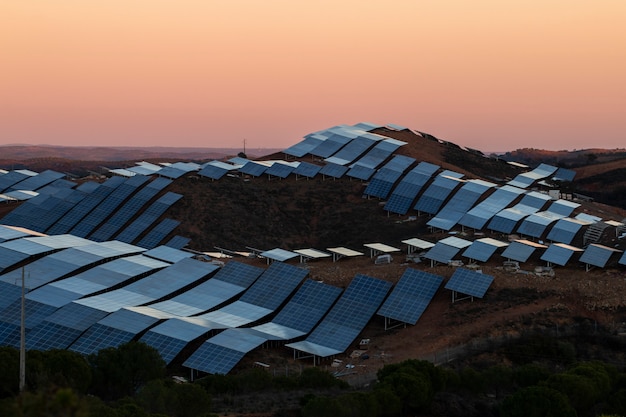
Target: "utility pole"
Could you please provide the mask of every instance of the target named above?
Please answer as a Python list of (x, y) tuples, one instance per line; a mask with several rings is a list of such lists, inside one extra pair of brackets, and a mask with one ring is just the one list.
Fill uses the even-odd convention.
[(247, 155), (246, 152), (246, 140), (244, 137), (243, 144), (243, 152), (246, 156)]
[(21, 321), (20, 344), (20, 366), (19, 387), (19, 391), (23, 392), (25, 388), (25, 335), (25, 282), (24, 267), (22, 267), (22, 277), (21, 300)]

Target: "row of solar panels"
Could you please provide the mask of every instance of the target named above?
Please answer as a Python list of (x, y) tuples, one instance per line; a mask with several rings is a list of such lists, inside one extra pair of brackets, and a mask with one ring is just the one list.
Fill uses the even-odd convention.
[[(126, 179), (118, 176), (110, 178), (103, 183), (88, 182), (78, 185), (72, 182), (58, 179), (62, 174), (47, 171), (41, 174), (31, 176), (13, 186), (29, 186), (24, 182), (41, 177), (46, 178), (30, 184), (31, 188), (35, 188), (36, 192), (0, 220), (1, 224), (24, 227), (39, 232), (49, 234), (63, 234), (67, 233), (97, 241), (105, 241), (113, 238), (128, 243), (137, 243), (143, 247), (152, 248), (162, 243), (164, 239), (173, 232), (180, 222), (170, 219), (161, 219), (166, 211), (183, 196), (179, 194), (163, 191), (173, 180), (160, 177), (138, 176)], [(181, 247), (188, 243), (188, 239), (179, 237), (170, 244)], [(13, 171), (0, 176), (0, 182), (5, 177), (11, 175)]]
[[(156, 348), (168, 364), (178, 357), (186, 346), (220, 330), (227, 331), (207, 340), (183, 362), (186, 367), (213, 373), (226, 373), (250, 350), (269, 340), (282, 340), (295, 350), (321, 356), (327, 356), (344, 352), (376, 313), (386, 318), (415, 324), (442, 283), (444, 278), (408, 268), (390, 295), (391, 282), (358, 274), (346, 290), (306, 279), (309, 271), (277, 261), (265, 269), (233, 261), (223, 267), (193, 259), (190, 253), (166, 247), (149, 250), (115, 241), (94, 242), (70, 235), (57, 236), (19, 237), (0, 243), (0, 257), (6, 269), (0, 277), (0, 345), (19, 346), (21, 311), (21, 291), (22, 279), (29, 290), (25, 298), (26, 314), (26, 345), (28, 349), (67, 349), (88, 354), (135, 339), (141, 340)], [(445, 288), (481, 298), (493, 280), (490, 276), (458, 269)], [(265, 323), (249, 328), (240, 327), (268, 319)], [(24, 256), (15, 258), (15, 252)]]

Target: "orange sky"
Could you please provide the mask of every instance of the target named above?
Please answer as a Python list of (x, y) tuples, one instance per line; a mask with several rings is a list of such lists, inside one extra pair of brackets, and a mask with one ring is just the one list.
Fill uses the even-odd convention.
[(626, 0), (547, 0), (543, 1), (461, 0), (321, 0), (306, 3), (292, 0), (90, 0), (21, 0), (0, 2), (0, 57), (0, 144), (20, 143), (70, 145), (240, 147), (245, 137), (248, 147), (287, 147), (301, 140), (305, 134), (338, 124), (364, 122), (401, 124), (459, 144), (489, 152), (528, 147), (548, 149), (626, 148)]

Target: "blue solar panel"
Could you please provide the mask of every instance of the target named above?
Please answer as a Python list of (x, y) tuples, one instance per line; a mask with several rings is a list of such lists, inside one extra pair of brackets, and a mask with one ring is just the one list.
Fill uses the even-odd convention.
[(526, 262), (538, 247), (520, 242), (521, 241), (514, 241), (503, 251), (502, 256), (508, 259), (520, 262)]
[(498, 248), (503, 246), (495, 245), (488, 240), (479, 239), (474, 241), (461, 255), (470, 259), (482, 262), (487, 262), (491, 256), (495, 253)]
[(191, 240), (192, 239), (186, 237), (177, 235), (177, 236), (172, 237), (165, 245), (176, 249), (183, 249)]
[(348, 176), (354, 178), (360, 179), (364, 181), (368, 180), (375, 173), (375, 169), (359, 165), (355, 165), (345, 174)]
[(554, 175), (553, 179), (559, 181), (566, 181), (570, 182), (574, 180), (576, 173), (575, 171), (569, 169), (563, 168), (558, 168), (557, 172)]
[(624, 253), (619, 260), (618, 263), (622, 265), (626, 265), (626, 252), (624, 252)]
[(261, 176), (266, 170), (268, 166), (251, 161), (244, 165), (240, 168), (239, 169), (240, 172), (245, 174), (250, 175), (257, 177)]
[(445, 287), (447, 289), (460, 293), (474, 297), (482, 298), (490, 286), (494, 279), (493, 276), (488, 275), (475, 271), (463, 268), (457, 268), (454, 273), (450, 278)]
[(318, 157), (325, 158), (329, 157), (338, 151), (347, 143), (351, 140), (351, 138), (334, 134), (329, 136), (326, 140), (322, 141), (319, 145), (310, 150), (311, 154)]
[(279, 262), (274, 262), (269, 267), (246, 293), (241, 297), (240, 301), (256, 305), (273, 310), (279, 307), (288, 295), (289, 296), (308, 274), (307, 270)]
[(34, 176), (28, 177), (16, 184), (12, 186), (13, 189), (26, 190), (34, 191), (46, 185), (51, 183), (56, 180), (65, 177), (65, 174), (50, 170), (47, 170)]
[(459, 224), (478, 230), (482, 229), (489, 220), (499, 212), (504, 209), (524, 192), (522, 189), (509, 186), (504, 186), (497, 189), (490, 195), (470, 210), (459, 220)]
[(396, 155), (381, 168), (383, 168), (399, 172), (403, 172), (416, 162), (414, 158), (402, 155)]
[(539, 213), (534, 213), (524, 219), (520, 226), (518, 227), (517, 232), (520, 234), (537, 238), (541, 238), (550, 224), (565, 216), (563, 216), (548, 212), (537, 212)]
[(569, 244), (571, 243), (578, 233), (586, 223), (575, 219), (567, 218), (559, 219), (550, 230), (547, 236), (549, 240), (562, 243)]
[(365, 137), (356, 137), (349, 142), (325, 161), (329, 163), (335, 163), (341, 165), (347, 165), (351, 163), (364, 153), (376, 143), (376, 141)]
[(451, 198), (445, 206), (437, 213), (435, 217), (428, 221), (427, 225), (444, 230), (449, 230), (456, 225), (459, 220), (468, 212), (480, 197), (492, 187), (496, 185), (478, 180), (470, 180), (463, 185)]
[[(200, 348), (193, 353), (183, 364), (183, 366), (194, 369), (213, 374), (226, 374), (245, 356), (245, 352), (214, 343), (207, 342), (202, 344)], [(258, 337), (259, 345), (267, 340), (259, 337)]]
[(406, 214), (412, 206), (413, 202), (424, 186), (430, 179), (432, 175), (438, 170), (438, 166), (424, 162), (422, 162), (403, 177), (390, 196), (384, 208), (385, 210), (402, 215)]
[(11, 171), (7, 173), (0, 176), (0, 193), (4, 192), (8, 190), (15, 184), (31, 176), (21, 172), (15, 171)]
[(323, 142), (323, 140), (321, 137), (309, 136), (302, 141), (282, 151), (286, 154), (291, 155), (297, 157), (302, 157), (309, 153)]
[(278, 162), (274, 162), (270, 167), (265, 170), (265, 174), (281, 178), (286, 178), (294, 171), (295, 167), (293, 166)]
[(462, 183), (459, 179), (464, 175), (449, 171), (445, 171), (436, 176), (431, 185), (427, 187), (418, 200), (414, 208), (419, 211), (422, 211), (431, 214), (436, 214), (445, 201), (455, 188)]
[[(90, 239), (99, 242), (109, 240), (122, 229), (125, 224), (147, 205), (150, 200), (166, 187), (171, 184), (171, 180), (163, 178), (157, 178), (138, 191), (134, 196), (123, 204), (106, 222), (90, 235)], [(119, 239), (126, 242), (132, 242), (133, 239), (125, 240)], [(152, 205), (158, 205), (158, 201)]]
[[(164, 219), (138, 242), (138, 245), (145, 248), (150, 249), (157, 247), (165, 238), (179, 226), (180, 222), (176, 220), (170, 219)], [(122, 241), (124, 240), (120, 238)]]
[(216, 165), (207, 164), (198, 172), (199, 175), (215, 180), (219, 180), (230, 171), (224, 167), (214, 166)]
[(335, 178), (340, 178), (347, 172), (349, 168), (344, 166), (330, 163), (332, 164), (327, 164), (322, 167), (319, 172), (321, 174), (324, 176), (327, 176)]
[(547, 211), (558, 214), (564, 217), (566, 216), (570, 216), (574, 210), (580, 206), (580, 204), (575, 202), (564, 200), (557, 200), (553, 201)]
[(439, 276), (410, 268), (407, 268), (389, 296), (377, 313), (378, 315), (414, 325), (419, 319), (429, 304), (443, 282), (443, 278)]
[(453, 246), (438, 242), (434, 246), (427, 251), (424, 257), (433, 261), (442, 263), (447, 264), (457, 255), (460, 250), (461, 249)]
[(189, 342), (188, 340), (184, 340), (158, 333), (149, 331), (140, 338), (140, 341), (145, 343), (159, 351), (160, 354), (164, 361), (168, 364), (175, 359), (175, 358)]
[(366, 276), (361, 274), (357, 274), (329, 313), (305, 341), (286, 345), (295, 349), (309, 351), (320, 356), (327, 356), (345, 351), (358, 335), (378, 309), (392, 286), (389, 282)]
[(515, 208), (509, 208), (501, 211), (494, 216), (491, 220), (488, 225), (488, 229), (503, 233), (512, 233), (515, 229), (520, 221), (532, 213), (529, 213), (525, 211), (521, 211)]
[(71, 229), (71, 234), (82, 237), (86, 237), (126, 201), (127, 198), (146, 182), (151, 179), (150, 177), (138, 175), (128, 179), (111, 193), (86, 216), (77, 224)]
[(375, 169), (385, 161), (396, 150), (405, 143), (392, 139), (385, 139), (377, 142), (373, 148), (369, 150), (366, 154), (357, 161), (356, 165), (362, 166), (368, 168)]
[(401, 176), (403, 172), (384, 168), (383, 168), (377, 172), (365, 189), (364, 194), (369, 196), (376, 197), (383, 199), (387, 198), (394, 184)]
[(310, 163), (304, 162), (300, 162), (299, 166), (292, 172), (297, 176), (303, 176), (309, 178), (314, 178), (321, 170), (322, 166), (316, 165)]
[(111, 193), (124, 182), (124, 179), (120, 177), (112, 177), (104, 183), (100, 185), (87, 196), (83, 199), (47, 230), (47, 234), (61, 234), (69, 232), (75, 225), (97, 206)]
[[(128, 243), (135, 241), (140, 235), (153, 226), (153, 225), (173, 204), (181, 199), (182, 195), (176, 193), (168, 192), (147, 207), (141, 215), (135, 219), (132, 223), (116, 236), (116, 239)], [(142, 247), (151, 248), (156, 247), (165, 236), (171, 232), (174, 228), (178, 226), (179, 222), (170, 220), (168, 224), (158, 227), (162, 232), (161, 236), (156, 236), (155, 238), (161, 237), (157, 240), (153, 239), (150, 242), (151, 246), (144, 246)]]
[(554, 264), (562, 266), (565, 266), (572, 256), (577, 252), (582, 252), (582, 250), (577, 248), (572, 247), (564, 244), (559, 243), (555, 243), (550, 245), (545, 251), (541, 257), (541, 260)]
[(612, 255), (621, 251), (598, 244), (590, 244), (585, 250), (578, 261), (584, 263), (598, 267), (603, 268), (607, 265)]

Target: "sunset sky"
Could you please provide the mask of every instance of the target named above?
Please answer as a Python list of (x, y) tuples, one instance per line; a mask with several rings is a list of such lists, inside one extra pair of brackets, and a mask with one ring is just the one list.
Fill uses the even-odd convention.
[(0, 2), (0, 145), (18, 143), (92, 146), (241, 147), (245, 138), (248, 148), (285, 148), (301, 140), (303, 135), (339, 124), (371, 123), (403, 125), (461, 145), (487, 151), (503, 151), (526, 147), (546, 149), (626, 148), (626, 1), (622, 0), (505, 0), (319, 0), (312, 2), (288, 0), (8, 0)]

